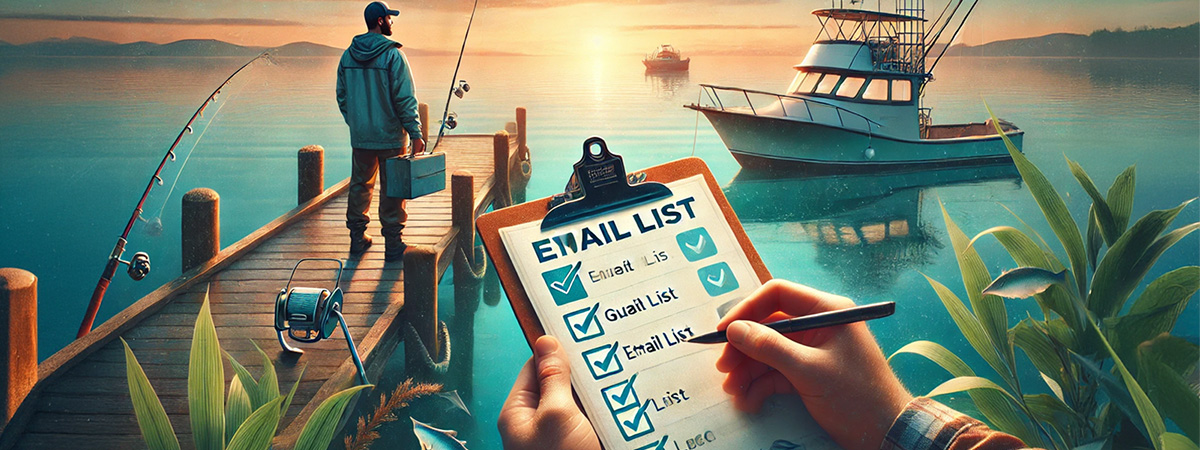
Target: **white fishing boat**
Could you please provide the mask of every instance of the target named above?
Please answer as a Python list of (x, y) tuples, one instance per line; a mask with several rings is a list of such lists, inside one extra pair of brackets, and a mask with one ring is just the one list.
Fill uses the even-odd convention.
[[(930, 108), (922, 107), (922, 98), (941, 54), (926, 68), (927, 51), (944, 38), (950, 43), (964, 24), (971, 8), (959, 19), (955, 19), (963, 0), (943, 10), (927, 31), (923, 0), (895, 0), (894, 11), (855, 9), (839, 4), (812, 12), (823, 27), (802, 62), (794, 67), (798, 73), (785, 92), (776, 93), (701, 83), (704, 102), (685, 106), (703, 113), (742, 167), (778, 169), (802, 165), (811, 170), (845, 172), (885, 170), (904, 167), (948, 166), (1008, 161), (1010, 157), (992, 122), (932, 125)], [(1000, 119), (1001, 130), (1021, 149), (1023, 131)], [(946, 32), (956, 23), (953, 34)]]

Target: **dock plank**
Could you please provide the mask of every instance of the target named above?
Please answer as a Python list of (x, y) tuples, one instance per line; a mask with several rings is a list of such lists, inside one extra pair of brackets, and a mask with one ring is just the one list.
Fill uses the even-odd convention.
[[(262, 368), (259, 347), (273, 360), (282, 390), (287, 389), (303, 375), (294, 401), (281, 422), (276, 447), (287, 448), (299, 431), (300, 423), (327, 396), (355, 382), (355, 375), (341, 330), (322, 343), (297, 345), (307, 351), (298, 356), (279, 348), (272, 323), (275, 293), (286, 284), (296, 261), (302, 258), (333, 258), (345, 260), (346, 269), (340, 286), (345, 293), (344, 316), (366, 364), (376, 371), (396, 346), (405, 299), (403, 263), (383, 261), (384, 247), (377, 220), (367, 227), (377, 241), (365, 254), (350, 258), (345, 218), (347, 181), (343, 181), (312, 201), (284, 215), (221, 252), (215, 259), (162, 287), (44, 362), (39, 371), (39, 382), (0, 435), (0, 450), (74, 448), (84, 441), (90, 449), (120, 449), (145, 447), (129, 400), (122, 338), (131, 347), (158, 393), (184, 449), (192, 448), (186, 396), (188, 354), (194, 323), (206, 294), (222, 348), (257, 376)], [(408, 220), (402, 237), (407, 244), (428, 246), (438, 252), (439, 277), (452, 257), (444, 253), (457, 231), (451, 222), (451, 196), (450, 189), (407, 202)], [(482, 213), (493, 197), (493, 135), (464, 135), (447, 137), (438, 150), (447, 152), (447, 187), (454, 171), (467, 170), (475, 175), (476, 214)], [(295, 285), (333, 288), (334, 266), (312, 263), (295, 272)], [(226, 383), (235, 375), (229, 362), (224, 361)], [(509, 141), (510, 162), (517, 149), (515, 135)], [(376, 188), (371, 215), (380, 199)]]

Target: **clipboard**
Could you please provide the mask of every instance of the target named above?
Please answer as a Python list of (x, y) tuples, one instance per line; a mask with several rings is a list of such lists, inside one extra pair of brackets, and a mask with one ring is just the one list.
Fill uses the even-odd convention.
[(714, 369), (720, 347), (686, 343), (688, 337), (711, 331), (728, 308), (772, 278), (705, 162), (696, 157), (686, 158), (627, 174), (621, 157), (610, 152), (601, 137), (587, 138), (570, 186), (579, 188), (567, 202), (555, 205), (555, 197), (542, 198), (479, 216), (476, 225), (528, 343), (547, 333), (548, 324), (569, 355), (574, 392), (606, 450), (624, 449), (771, 448), (833, 449), (837, 447), (808, 414), (797, 396), (777, 396), (769, 399), (763, 413), (755, 416), (736, 411), (720, 386), (723, 376)]
[[(500, 240), (499, 229), (544, 219), (550, 210), (553, 197), (546, 197), (482, 215), (477, 219), (477, 227), (498, 276), (529, 345), (533, 345), (537, 338), (546, 334), (515, 271), (511, 257)], [(757, 275), (760, 283), (765, 283), (772, 277), (745, 232), (739, 220), (716, 180), (702, 159), (691, 157), (647, 168), (634, 174), (636, 178), (653, 183), (668, 183), (693, 176), (701, 175), (709, 189)], [(589, 148), (595, 142), (602, 146), (602, 155), (607, 154), (613, 156), (621, 163), (620, 170), (625, 176), (625, 169), (619, 155), (612, 154), (602, 139), (594, 137), (585, 141), (583, 158), (575, 164), (577, 170), (592, 154)], [(627, 175), (621, 179), (622, 184), (628, 179)], [(590, 198), (585, 195), (580, 201)], [(602, 208), (599, 212), (610, 211)], [(627, 203), (631, 207), (637, 203)]]

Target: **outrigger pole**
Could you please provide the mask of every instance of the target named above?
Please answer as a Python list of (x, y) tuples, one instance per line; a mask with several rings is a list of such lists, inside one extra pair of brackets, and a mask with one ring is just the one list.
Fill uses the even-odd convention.
[(187, 122), (167, 151), (151, 178), (107, 261), (105, 268), (93, 292), (85, 315), (77, 334), (77, 340), (90, 332), (102, 300), (118, 266), (123, 263), (129, 266), (128, 273), (135, 281), (144, 278), (150, 271), (149, 257), (145, 252), (139, 252), (129, 261), (120, 260), (128, 240), (128, 236), (142, 212), (142, 208), (155, 184), (162, 185), (161, 173), (167, 162), (176, 160), (174, 151), (181, 141), (184, 135), (191, 133), (191, 126), (209, 104), (214, 101), (222, 89), (239, 73), (253, 62), (269, 56), (269, 51), (264, 51), (237, 69), (209, 95)]

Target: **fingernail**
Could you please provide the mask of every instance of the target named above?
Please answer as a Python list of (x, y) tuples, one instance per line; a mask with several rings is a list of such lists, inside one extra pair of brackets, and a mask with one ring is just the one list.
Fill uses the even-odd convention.
[(558, 348), (557, 341), (552, 338), (547, 336), (543, 336), (536, 341), (534, 345), (534, 352), (539, 359), (547, 356), (554, 352)]
[(750, 329), (750, 325), (744, 321), (739, 320), (731, 323), (726, 330), (728, 341), (735, 344), (742, 344), (746, 342)]

